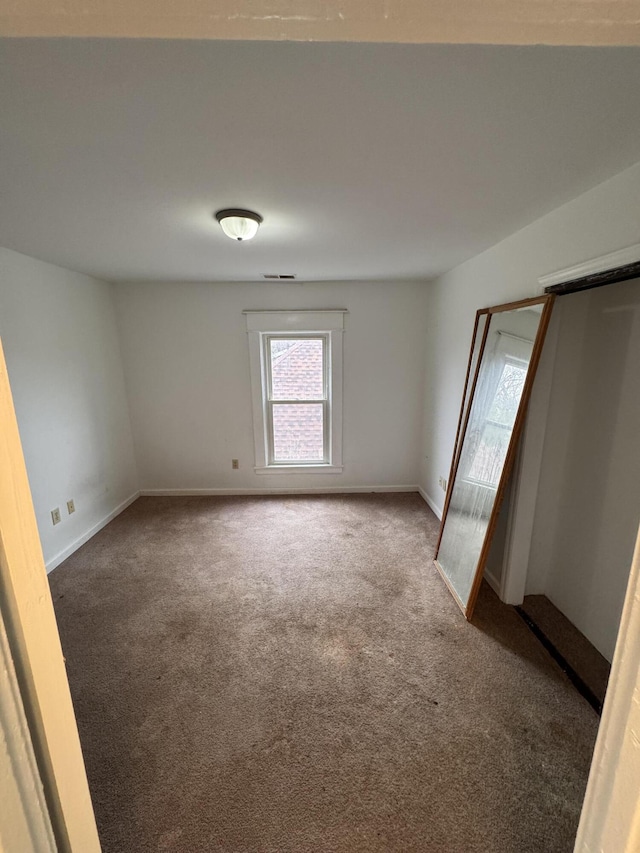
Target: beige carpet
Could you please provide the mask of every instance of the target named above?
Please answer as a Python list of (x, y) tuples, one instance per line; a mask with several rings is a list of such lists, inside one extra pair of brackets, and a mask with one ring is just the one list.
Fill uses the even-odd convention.
[(142, 498), (52, 573), (50, 577), (104, 853), (159, 851), (251, 853), (432, 851), (436, 853), (549, 853), (572, 850), (598, 719), (515, 613), (484, 588), (473, 625), (465, 622), (430, 561), (438, 524), (419, 496), (413, 494), (269, 498)]

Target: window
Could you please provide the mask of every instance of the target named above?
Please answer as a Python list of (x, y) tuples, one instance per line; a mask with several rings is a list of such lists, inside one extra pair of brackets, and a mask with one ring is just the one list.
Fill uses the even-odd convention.
[(469, 472), (468, 479), (483, 485), (497, 488), (507, 452), (527, 373), (527, 363), (507, 356), (488, 413), (485, 418)]
[(289, 337), (264, 335), (263, 340), (267, 379), (266, 409), (267, 421), (268, 458), (270, 464), (283, 464), (315, 462), (329, 463), (328, 432), (326, 428), (330, 422), (330, 387), (326, 370), (327, 356), (327, 336)]
[(497, 489), (509, 446), (511, 435), (518, 411), (526, 379), (533, 346), (532, 341), (497, 329), (492, 341), (487, 340), (481, 365), (478, 369), (477, 384), (466, 430), (464, 455), (460, 458), (459, 471), (463, 480), (493, 490)]
[(253, 403), (256, 473), (289, 473), (306, 472), (339, 473), (342, 469), (342, 358), (343, 310), (289, 312), (247, 311)]

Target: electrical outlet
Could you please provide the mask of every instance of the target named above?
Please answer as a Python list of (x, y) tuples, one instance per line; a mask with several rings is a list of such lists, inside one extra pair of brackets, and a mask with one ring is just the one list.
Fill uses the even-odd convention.
[(75, 512), (75, 508), (74, 501), (72, 498), (71, 500), (67, 501), (67, 506), (68, 514), (71, 514)]
[(447, 488), (447, 479), (443, 477), (439, 477), (439, 484), (442, 489), (446, 492)]
[(232, 469), (236, 470), (239, 469), (239, 460), (237, 459), (232, 459)]
[(51, 516), (53, 525), (57, 525), (61, 521), (61, 517), (59, 508), (55, 508), (55, 509), (51, 511)]

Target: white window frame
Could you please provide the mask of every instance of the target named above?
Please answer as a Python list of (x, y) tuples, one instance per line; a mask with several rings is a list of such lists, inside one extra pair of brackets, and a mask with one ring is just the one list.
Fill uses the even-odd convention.
[[(254, 433), (255, 467), (256, 474), (341, 473), (343, 469), (342, 448), (343, 382), (343, 338), (345, 309), (326, 309), (327, 310), (271, 311), (248, 310), (243, 312), (246, 318), (249, 347)], [(325, 340), (324, 364), (326, 396), (324, 421), (325, 439), (325, 457), (324, 461), (299, 462), (276, 462), (272, 460), (269, 408), (273, 403), (269, 398), (269, 364), (268, 341), (272, 338), (321, 338)], [(279, 403), (301, 401), (274, 401)]]
[[(261, 333), (263, 351), (262, 356), (265, 367), (265, 409), (267, 448), (267, 466), (284, 465), (291, 467), (300, 466), (300, 460), (290, 461), (275, 459), (275, 440), (273, 428), (273, 413), (274, 405), (322, 405), (323, 413), (323, 459), (313, 460), (311, 464), (331, 465), (331, 427), (332, 387), (330, 371), (330, 338), (328, 333), (304, 334), (299, 332), (294, 334), (272, 333)], [(274, 340), (309, 341), (322, 341), (322, 397), (315, 399), (274, 399), (271, 348), (269, 343)]]

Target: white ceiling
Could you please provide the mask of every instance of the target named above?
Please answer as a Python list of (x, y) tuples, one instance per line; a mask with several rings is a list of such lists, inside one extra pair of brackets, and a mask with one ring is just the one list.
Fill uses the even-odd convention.
[[(109, 279), (256, 280), (264, 273), (295, 273), (301, 279), (426, 278), (447, 270), (640, 159), (640, 48), (571, 48), (303, 43), (82, 40), (1, 40), (0, 45), (0, 245), (64, 266)], [(239, 206), (253, 208), (265, 218), (256, 239), (237, 245), (224, 236), (212, 216), (216, 209)]]

